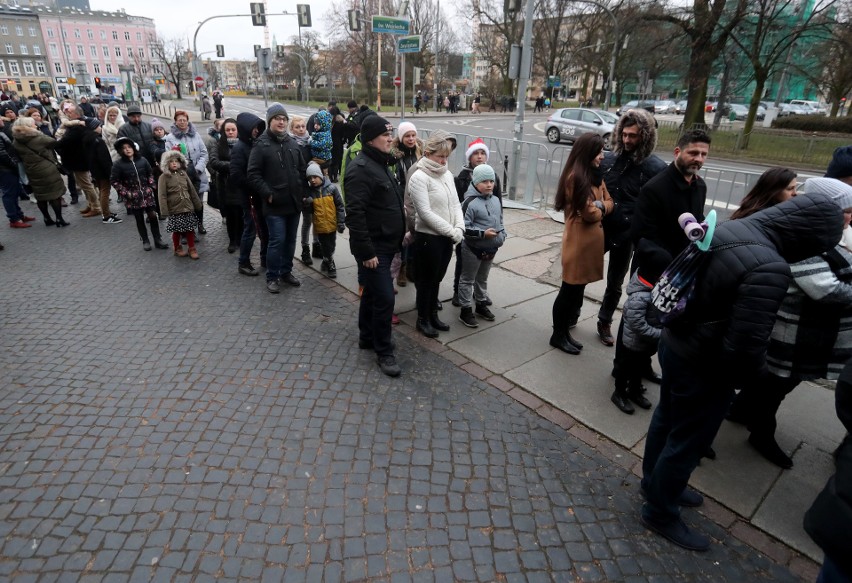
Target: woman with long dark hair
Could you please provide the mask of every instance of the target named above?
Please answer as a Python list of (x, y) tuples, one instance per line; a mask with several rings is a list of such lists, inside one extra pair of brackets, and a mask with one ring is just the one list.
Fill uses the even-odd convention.
[(796, 195), (797, 181), (797, 174), (788, 168), (774, 167), (764, 172), (747, 195), (742, 200), (738, 208), (731, 216), (731, 220), (744, 218), (761, 210), (771, 207)]
[(569, 329), (575, 326), (579, 318), (586, 284), (603, 279), (604, 234), (601, 222), (604, 216), (615, 207), (602, 179), (600, 164), (603, 159), (604, 139), (596, 134), (585, 134), (575, 141), (560, 178), (554, 203), (555, 210), (564, 212), (565, 220), (562, 242), (562, 285), (553, 306), (553, 333), (550, 340), (550, 345), (570, 354), (579, 354), (583, 345), (571, 336)]
[(220, 137), (215, 147), (216, 155), (211, 157), (211, 162), (216, 172), (216, 187), (218, 194), (221, 213), (225, 220), (228, 236), (228, 253), (234, 253), (239, 247), (243, 230), (243, 200), (241, 190), (229, 186), (231, 152), (238, 140), (238, 129), (236, 119), (228, 118), (222, 123)]

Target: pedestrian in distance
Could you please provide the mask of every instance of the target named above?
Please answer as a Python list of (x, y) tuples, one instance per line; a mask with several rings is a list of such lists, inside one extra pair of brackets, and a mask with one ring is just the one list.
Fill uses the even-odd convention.
[(550, 345), (569, 354), (578, 355), (584, 344), (573, 338), (570, 331), (578, 322), (584, 297), (585, 285), (603, 279), (604, 237), (601, 221), (613, 209), (614, 203), (610, 197), (600, 171), (604, 143), (602, 137), (589, 133), (576, 140), (560, 177), (554, 203), (555, 210), (564, 212), (565, 222), (562, 239), (562, 284), (552, 307), (553, 329)]
[[(202, 203), (187, 173), (187, 160), (179, 150), (168, 150), (162, 155), (161, 164), (163, 172), (158, 181), (158, 193), (162, 215), (167, 217), (167, 231), (172, 233), (172, 238), (175, 256), (182, 257), (188, 256), (195, 260), (199, 259), (195, 244), (195, 229), (197, 225), (197, 212), (202, 207)], [(181, 243), (182, 236), (186, 238), (188, 250), (184, 250)]]
[[(46, 226), (64, 227), (69, 225), (62, 216), (62, 197), (65, 192), (65, 186), (55, 152), (56, 140), (40, 131), (32, 117), (21, 117), (14, 123), (13, 132), (15, 139), (13, 145), (18, 157), (23, 164), (31, 182), (38, 207), (42, 214)], [(54, 211), (55, 220), (49, 215), (48, 206)]]
[(223, 116), (223, 96), (221, 92), (217, 91), (213, 93), (213, 105), (215, 113), (215, 118), (220, 120)]
[(129, 214), (134, 216), (137, 229), (145, 251), (152, 249), (145, 222), (146, 216), (148, 221), (155, 246), (159, 249), (168, 249), (168, 245), (162, 240), (155, 202), (155, 183), (153, 170), (145, 158), (140, 153), (139, 146), (129, 138), (123, 136), (116, 141), (115, 146), (121, 158), (113, 163), (110, 180), (112, 186), (122, 199)]
[(362, 121), (360, 128), (361, 151), (346, 168), (344, 176), (346, 195), (346, 225), (350, 232), (350, 249), (357, 262), (359, 282), (362, 286), (358, 316), (359, 348), (374, 350), (380, 370), (388, 376), (398, 377), (401, 371), (394, 354), (395, 347), (392, 338), (392, 318), (394, 306), (394, 288), (390, 270), (393, 257), (400, 249), (405, 231), (405, 217), (402, 189), (390, 167), (396, 162), (390, 153), (393, 140), (393, 126), (385, 119), (377, 115), (371, 115)]
[(408, 178), (407, 191), (413, 205), (415, 228), (413, 245), (416, 276), (417, 329), (426, 337), (435, 338), (440, 331), (447, 331), (451, 328), (438, 317), (439, 288), (453, 254), (453, 246), (462, 242), (464, 235), (464, 220), (455, 187), (454, 179), (447, 165), (455, 140), (444, 130), (434, 130), (424, 144), (424, 155), (414, 166)]
[(471, 182), (461, 207), (463, 213), (465, 228), (464, 240), (461, 244), (463, 267), (458, 286), (458, 299), (461, 306), (460, 320), (466, 327), (477, 328), (478, 324), (475, 314), (487, 321), (494, 321), (495, 317), (485, 302), (488, 297), (488, 277), (495, 255), (506, 239), (506, 233), (502, 219), (502, 207), (501, 200), (492, 194), (497, 181), (493, 170), (488, 164), (480, 164), (473, 170)]
[(203, 120), (210, 120), (210, 116), (212, 112), (212, 105), (209, 96), (203, 94), (201, 102), (201, 110), (203, 114)]
[(627, 289), (628, 297), (622, 312), (623, 342), (620, 365), (615, 378), (615, 389), (610, 399), (620, 411), (632, 415), (635, 411), (633, 403), (643, 409), (650, 409), (652, 404), (644, 395), (645, 390), (641, 383), (649, 360), (657, 351), (662, 329), (658, 310), (652, 305), (651, 292), (655, 284), (672, 259), (664, 250), (643, 240), (637, 248), (636, 257), (638, 268), (631, 277)]
[(329, 179), (336, 184), (339, 181), (345, 140), (346, 128), (345, 119), (336, 105), (328, 109), (332, 116), (332, 127), (331, 131), (332, 139), (332, 156), (329, 168)]
[(315, 235), (318, 239), (322, 249), (322, 262), (319, 270), (325, 273), (329, 278), (333, 279), (337, 277), (336, 266), (334, 260), (334, 254), (336, 246), (336, 234), (345, 232), (345, 221), (344, 202), (337, 187), (323, 174), (319, 165), (313, 161), (308, 164), (306, 172), (309, 188), (303, 205), (309, 209)]
[(641, 486), (646, 502), (642, 509), (642, 523), (650, 530), (689, 550), (704, 551), (710, 547), (710, 538), (687, 527), (680, 515), (680, 506), (700, 506), (703, 502), (701, 495), (687, 488), (689, 478), (715, 437), (732, 399), (735, 386), (754, 382), (766, 365), (766, 350), (777, 314), (789, 285), (791, 264), (822, 253), (834, 247), (842, 234), (843, 220), (838, 204), (823, 194), (803, 194), (741, 220), (728, 221), (716, 227), (709, 253), (695, 282), (695, 288), (681, 315), (664, 326), (659, 349), (662, 377), (659, 403), (652, 416), (644, 450)]

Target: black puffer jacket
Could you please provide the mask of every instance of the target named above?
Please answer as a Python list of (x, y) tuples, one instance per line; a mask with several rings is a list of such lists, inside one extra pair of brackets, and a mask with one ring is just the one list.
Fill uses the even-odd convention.
[(399, 251), (405, 231), (405, 219), (403, 201), (403, 193), (398, 181), (388, 164), (393, 162), (388, 155), (383, 154), (371, 146), (365, 145), (360, 153), (347, 165), (344, 180), (346, 195), (346, 225), (350, 231), (350, 248), (353, 255), (360, 263), (380, 255), (392, 255)]
[(83, 147), (87, 157), (88, 169), (93, 180), (109, 180), (111, 175), (112, 167), (112, 159), (107, 145), (103, 137), (93, 130), (86, 128), (82, 141)]
[(247, 172), (249, 158), (253, 145), (252, 132), (257, 127), (259, 136), (264, 130), (267, 124), (255, 114), (245, 112), (238, 114), (236, 119), (238, 131), (238, 141), (231, 150), (229, 164), (228, 186), (230, 191), (239, 197), (240, 204), (247, 208), (253, 198), (253, 204), (259, 205), (260, 201), (253, 189), (248, 185)]
[(117, 134), (118, 138), (125, 137), (129, 138), (137, 144), (140, 153), (148, 162), (152, 169), (158, 161), (154, 159), (151, 147), (154, 141), (151, 125), (147, 122), (141, 120), (137, 125), (130, 122), (123, 124), (119, 129)]
[(632, 217), (641, 188), (651, 179), (666, 168), (666, 163), (654, 154), (639, 163), (635, 163), (633, 156), (625, 152), (619, 155), (612, 152), (607, 152), (600, 166), (607, 189), (613, 199), (619, 206), (621, 211), (628, 219)]
[(662, 340), (676, 353), (693, 364), (697, 373), (717, 374), (728, 381), (742, 381), (761, 371), (765, 365), (766, 350), (779, 306), (787, 291), (790, 273), (788, 264), (822, 253), (832, 248), (840, 238), (843, 226), (842, 212), (836, 203), (821, 194), (804, 194), (740, 220), (727, 222), (717, 227), (710, 248), (729, 242), (747, 242), (743, 245), (712, 252), (698, 277), (695, 296), (688, 304), (685, 314), (663, 331)]
[(251, 151), (247, 172), (248, 184), (261, 198), (265, 215), (282, 216), (300, 213), (302, 208), (302, 200), (305, 196), (307, 162), (301, 149), (293, 138), (286, 133), (276, 136), (268, 130), (258, 138)]
[(85, 171), (89, 170), (87, 153), (83, 145), (83, 139), (87, 131), (84, 120), (69, 120), (62, 121), (62, 129), (64, 133), (59, 141), (56, 149), (61, 157), (63, 166), (72, 171)]

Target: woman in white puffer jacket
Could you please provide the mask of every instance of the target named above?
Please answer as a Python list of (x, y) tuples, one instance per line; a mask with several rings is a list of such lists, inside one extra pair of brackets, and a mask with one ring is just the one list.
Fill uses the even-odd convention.
[(454, 246), (462, 241), (464, 234), (464, 220), (453, 178), (447, 167), (448, 158), (455, 146), (455, 141), (449, 133), (437, 129), (431, 134), (424, 147), (424, 155), (411, 169), (406, 188), (415, 212), (414, 254), (416, 267), (416, 303), (418, 312), (417, 329), (427, 337), (433, 338), (438, 336), (438, 331), (448, 331), (450, 327), (437, 317), (439, 288), (453, 253)]

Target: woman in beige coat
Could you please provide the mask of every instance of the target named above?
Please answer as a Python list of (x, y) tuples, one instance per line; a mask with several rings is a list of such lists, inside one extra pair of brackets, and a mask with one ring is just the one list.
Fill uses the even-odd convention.
[(553, 333), (550, 340), (551, 345), (570, 354), (579, 354), (583, 345), (571, 336), (569, 329), (575, 326), (579, 318), (586, 284), (603, 279), (604, 235), (601, 221), (606, 214), (612, 211), (614, 204), (607, 190), (599, 168), (603, 157), (604, 140), (596, 134), (585, 134), (575, 142), (561, 175), (553, 207), (558, 211), (564, 211), (565, 221), (562, 242), (562, 285), (553, 306)]

